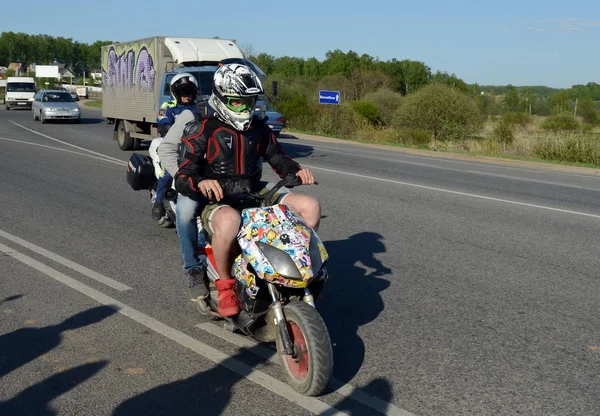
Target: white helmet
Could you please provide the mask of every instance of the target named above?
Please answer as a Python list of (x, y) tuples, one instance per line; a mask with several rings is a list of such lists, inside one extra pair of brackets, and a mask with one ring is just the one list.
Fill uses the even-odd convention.
[(170, 89), (171, 95), (175, 98), (178, 103), (181, 103), (181, 96), (191, 96), (193, 101), (196, 97), (198, 92), (198, 83), (196, 79), (192, 74), (183, 72), (178, 74), (173, 77), (170, 83)]
[(218, 117), (224, 122), (230, 125), (237, 130), (244, 131), (249, 128), (255, 112), (255, 107), (258, 96), (264, 94), (262, 83), (255, 72), (247, 66), (235, 63), (221, 65), (215, 72), (213, 79), (213, 87), (211, 96), (209, 102), (214, 109)]

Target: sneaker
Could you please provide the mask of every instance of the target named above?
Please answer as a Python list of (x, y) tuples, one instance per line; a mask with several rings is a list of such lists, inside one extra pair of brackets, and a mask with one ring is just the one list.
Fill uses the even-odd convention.
[(206, 269), (202, 267), (195, 267), (190, 269), (186, 273), (188, 277), (188, 291), (193, 302), (194, 301), (198, 301), (207, 298), (209, 294), (209, 291), (206, 285), (205, 279), (206, 275)]
[(236, 279), (229, 279), (227, 280), (218, 280), (215, 282), (218, 292), (217, 302), (218, 306), (218, 313), (223, 316), (232, 316), (238, 314), (240, 310), (235, 292)]
[(162, 202), (154, 202), (152, 209), (152, 216), (156, 222), (157, 221), (158, 221), (165, 216), (165, 210)]

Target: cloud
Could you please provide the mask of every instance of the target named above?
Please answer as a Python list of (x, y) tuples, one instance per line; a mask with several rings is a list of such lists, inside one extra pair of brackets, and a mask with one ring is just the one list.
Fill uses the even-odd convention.
[(529, 32), (566, 32), (575, 33), (584, 31), (591, 28), (600, 28), (600, 19), (592, 20), (573, 18), (554, 18), (537, 21), (520, 21), (517, 23), (521, 26), (521, 30)]

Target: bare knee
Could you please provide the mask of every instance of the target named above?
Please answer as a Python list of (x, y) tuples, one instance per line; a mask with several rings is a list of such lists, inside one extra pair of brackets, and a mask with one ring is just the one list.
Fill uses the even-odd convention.
[(318, 200), (312, 196), (295, 194), (290, 194), (285, 198), (284, 203), (291, 205), (307, 222), (310, 227), (317, 229), (320, 222), (321, 216), (321, 206)]
[(215, 235), (224, 238), (232, 239), (236, 236), (240, 226), (241, 220), (239, 212), (230, 207), (224, 207), (217, 210), (214, 214), (211, 223)]

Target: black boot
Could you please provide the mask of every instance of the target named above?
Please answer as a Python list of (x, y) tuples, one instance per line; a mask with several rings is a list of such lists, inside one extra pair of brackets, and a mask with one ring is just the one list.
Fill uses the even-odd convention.
[(152, 217), (156, 220), (154, 221), (158, 221), (165, 216), (165, 211), (164, 206), (162, 202), (157, 202), (155, 201), (153, 205), (152, 212)]

